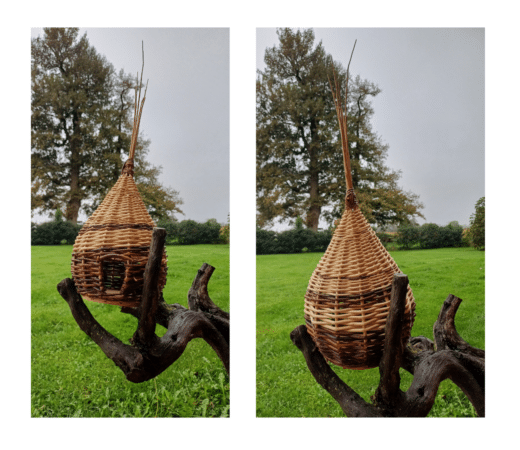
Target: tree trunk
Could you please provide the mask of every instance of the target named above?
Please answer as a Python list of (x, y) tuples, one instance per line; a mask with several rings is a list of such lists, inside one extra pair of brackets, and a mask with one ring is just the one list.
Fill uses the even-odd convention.
[(81, 204), (80, 175), (80, 170), (81, 166), (80, 159), (80, 151), (81, 139), (79, 135), (79, 128), (80, 116), (74, 112), (73, 117), (73, 131), (70, 137), (70, 148), (71, 152), (70, 161), (70, 195), (65, 214), (66, 219), (77, 225), (77, 221)]
[(318, 229), (321, 212), (319, 177), (319, 165), (317, 155), (317, 151), (314, 149), (316, 137), (316, 121), (314, 118), (310, 120), (310, 141), (307, 145), (310, 159), (309, 166), (309, 170), (310, 176), (309, 181), (310, 205), (307, 216), (307, 227), (316, 232)]
[[(485, 417), (485, 351), (470, 346), (456, 333), (454, 322), (454, 316), (462, 300), (452, 295), (446, 299), (434, 327), (435, 343), (422, 336), (410, 339), (406, 347), (400, 345), (401, 328), (403, 323), (408, 279), (404, 274), (395, 274), (393, 282), (389, 316), (386, 324), (384, 350), (379, 366), (380, 374), (380, 382), (373, 398), (374, 404), (368, 403), (338, 377), (321, 354), (308, 333), (305, 324), (295, 328), (291, 334), (292, 341), (303, 353), (309, 369), (319, 384), (330, 393), (348, 417), (425, 417), (432, 408), (440, 382), (449, 377), (467, 396), (480, 417)], [(399, 367), (401, 367), (413, 374), (415, 378), (407, 392), (400, 391)]]
[[(149, 259), (145, 269), (143, 293), (140, 307), (122, 307), (121, 312), (130, 314), (138, 318), (138, 324), (130, 345), (125, 344), (104, 329), (91, 314), (77, 291), (73, 280), (67, 278), (61, 281), (57, 287), (60, 294), (68, 304), (74, 318), (80, 327), (123, 372), (128, 380), (137, 383), (152, 379), (164, 371), (180, 357), (191, 339), (202, 338), (211, 346), (221, 360), (227, 373), (229, 373), (229, 314), (223, 311), (214, 304), (207, 294), (207, 284), (215, 268), (204, 263), (198, 272), (189, 293), (189, 310), (178, 304), (167, 304), (157, 289), (157, 276), (163, 252), (166, 233), (164, 229), (154, 228)], [(156, 323), (168, 329), (161, 339), (155, 333)]]
[(310, 152), (311, 158), (309, 172), (310, 170), (309, 184), (310, 202), (310, 206), (307, 213), (306, 220), (306, 226), (314, 231), (318, 231), (319, 220), (321, 212), (320, 200), (319, 195), (319, 173), (317, 168), (317, 164), (316, 157), (314, 152)]

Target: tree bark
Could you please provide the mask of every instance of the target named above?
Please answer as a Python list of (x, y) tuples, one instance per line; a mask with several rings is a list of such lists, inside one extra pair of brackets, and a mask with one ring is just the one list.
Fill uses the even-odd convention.
[[(423, 336), (410, 338), (407, 345), (403, 347), (400, 339), (405, 307), (407, 275), (395, 274), (393, 282), (390, 310), (385, 330), (385, 341), (383, 355), (380, 362), (380, 382), (373, 398), (374, 404), (368, 403), (340, 379), (330, 367), (313, 342), (304, 324), (298, 327), (291, 333), (292, 342), (302, 351), (309, 369), (318, 383), (330, 393), (348, 417), (425, 417), (433, 406), (439, 385), (445, 379), (449, 378), (466, 394), (480, 418), (485, 416), (485, 352), (469, 345), (457, 334), (454, 323), (454, 316), (462, 300), (451, 294), (444, 303), (434, 327), (435, 343)], [(410, 387), (406, 392), (400, 391), (399, 367), (401, 367), (413, 374), (414, 378)]]
[[(190, 310), (178, 304), (167, 304), (157, 290), (158, 262), (161, 260), (164, 246), (165, 230), (156, 228), (153, 233), (150, 255), (145, 270), (142, 301), (140, 307), (122, 307), (121, 312), (131, 314), (138, 318), (138, 324), (130, 345), (124, 343), (112, 335), (99, 324), (90, 312), (77, 291), (73, 280), (67, 278), (61, 281), (57, 287), (60, 294), (68, 304), (74, 318), (80, 327), (123, 372), (128, 380), (137, 383), (152, 379), (164, 371), (180, 357), (191, 339), (202, 338), (211, 346), (221, 360), (229, 375), (229, 314), (221, 310), (213, 303), (207, 294), (207, 284), (215, 268), (204, 263), (199, 270), (191, 288)], [(155, 324), (163, 325), (168, 330), (160, 339), (155, 333)]]

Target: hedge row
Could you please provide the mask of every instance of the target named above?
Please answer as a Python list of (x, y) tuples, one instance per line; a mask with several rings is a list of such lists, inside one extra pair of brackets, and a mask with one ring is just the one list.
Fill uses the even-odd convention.
[[(394, 242), (402, 249), (420, 248), (424, 249), (469, 246), (468, 240), (464, 236), (463, 227), (454, 222), (444, 227), (434, 224), (424, 224), (420, 226), (401, 226), (396, 235), (382, 232), (376, 233), (384, 245)], [(308, 229), (295, 229), (279, 232), (257, 229), (256, 236), (256, 251), (257, 255), (268, 254), (280, 254), (310, 252), (324, 252), (329, 244), (332, 237), (332, 230), (314, 232)]]
[(315, 232), (309, 229), (294, 229), (281, 232), (268, 231), (261, 229), (257, 229), (256, 236), (256, 253), (260, 255), (263, 254), (280, 254), (310, 252), (324, 252), (330, 242), (332, 236), (332, 232), (328, 230), (324, 231)]
[[(167, 222), (159, 222), (158, 226), (166, 229), (167, 233), (166, 244), (172, 245), (173, 244), (187, 245), (198, 244), (212, 244), (229, 243), (229, 225), (222, 226), (215, 221), (211, 220), (204, 223), (199, 223), (192, 220), (186, 220), (177, 223)], [(31, 223), (31, 245), (48, 245), (73, 244), (82, 226), (83, 225), (75, 225), (70, 221), (54, 220), (46, 223), (38, 224)]]
[(453, 222), (444, 227), (431, 223), (426, 223), (420, 226), (403, 226), (398, 229), (395, 241), (402, 249), (409, 249), (417, 246), (422, 249), (469, 246), (469, 244), (464, 237), (464, 228), (457, 223)]
[(166, 244), (171, 245), (214, 244), (229, 243), (229, 225), (222, 226), (214, 220), (210, 220), (204, 223), (200, 223), (193, 220), (186, 220), (179, 222), (173, 222), (167, 221), (158, 223), (158, 226), (167, 230)]
[(67, 221), (53, 221), (40, 224), (31, 223), (31, 245), (54, 245), (67, 244), (72, 245), (74, 242), (81, 227), (81, 225), (75, 225), (71, 222)]

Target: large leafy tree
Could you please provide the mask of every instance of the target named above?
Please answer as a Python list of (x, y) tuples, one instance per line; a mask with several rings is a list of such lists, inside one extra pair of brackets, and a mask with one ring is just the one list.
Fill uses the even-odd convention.
[[(339, 129), (330, 84), (334, 71), (342, 87), (347, 79), (346, 70), (326, 53), (321, 42), (314, 46), (315, 37), (312, 29), (295, 31), (286, 28), (278, 30), (279, 46), (266, 49), (265, 58), (266, 69), (257, 73), (257, 220), (260, 226), (269, 226), (276, 220), (290, 220), (299, 216), (304, 218), (307, 227), (316, 230), (321, 216), (330, 223), (342, 214), (346, 189)], [(374, 112), (370, 100), (381, 92), (375, 84), (356, 76), (349, 79), (347, 108), (348, 120), (348, 133), (353, 183), (362, 210), (369, 223), (380, 225), (408, 223), (416, 216), (422, 216), (419, 210), (422, 206), (416, 195), (403, 191), (397, 184), (400, 174), (384, 165), (388, 148), (371, 128), (371, 118)]]
[[(119, 177), (130, 143), (133, 100), (131, 93), (137, 82), (122, 72), (116, 74), (112, 65), (89, 44), (86, 34), (80, 37), (78, 28), (45, 28), (43, 37), (34, 38), (31, 43), (32, 58), (31, 62), (32, 80), (31, 119), (32, 145), (32, 185), (31, 206), (33, 212), (52, 212), (59, 208), (64, 210), (66, 219), (76, 224), (80, 210), (90, 215)], [(177, 191), (160, 186), (157, 179), (161, 169), (151, 166), (145, 159), (150, 143), (140, 139), (136, 152), (136, 182), (151, 215), (156, 219), (161, 219), (174, 212), (183, 212), (178, 208), (182, 202)]]

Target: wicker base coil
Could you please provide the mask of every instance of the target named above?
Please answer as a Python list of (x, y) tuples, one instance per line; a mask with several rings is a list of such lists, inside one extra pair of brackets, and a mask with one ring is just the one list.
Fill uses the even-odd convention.
[[(384, 330), (389, 309), (391, 289), (391, 284), (386, 288), (361, 297), (353, 297), (341, 296), (333, 297), (308, 291), (305, 297), (305, 320), (308, 332), (325, 358), (334, 364), (348, 369), (366, 369), (376, 367), (381, 359), (385, 335)], [(415, 304), (411, 290), (408, 286), (406, 314), (409, 318), (408, 324), (403, 330), (402, 340), (404, 344), (409, 339), (413, 322)]]
[[(123, 306), (138, 306), (142, 295), (144, 271), (149, 255), (149, 247), (110, 249), (102, 249), (78, 252), (72, 253), (72, 275), (78, 291), (84, 299), (102, 303)], [(166, 252), (164, 252), (159, 279), (159, 287), (161, 292), (166, 282), (167, 270), (167, 261)]]
[[(364, 369), (375, 367), (379, 364), (383, 349), (386, 320), (388, 316), (393, 275), (401, 272), (363, 216), (356, 203), (353, 208), (346, 208), (340, 222), (326, 251), (311, 277), (305, 298), (304, 313), (307, 329), (320, 351), (327, 360), (343, 368)], [(407, 324), (403, 330), (403, 342), (408, 341), (415, 316), (415, 302), (409, 285), (406, 300), (406, 310)]]

